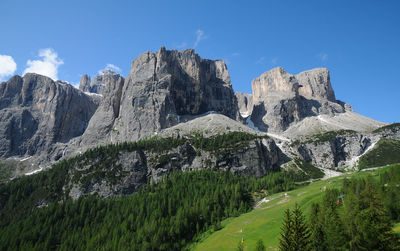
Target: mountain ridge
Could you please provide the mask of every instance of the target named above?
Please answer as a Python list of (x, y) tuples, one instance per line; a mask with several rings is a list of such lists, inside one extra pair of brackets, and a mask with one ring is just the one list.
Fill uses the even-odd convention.
[[(93, 147), (143, 139), (155, 136), (171, 135), (177, 137), (187, 134), (194, 130), (205, 132), (210, 136), (228, 131), (242, 131), (254, 134), (264, 135), (268, 133), (284, 152), (289, 151), (284, 141), (293, 141), (299, 138), (327, 131), (346, 129), (354, 130), (364, 137), (370, 138), (369, 142), (376, 142), (378, 137), (370, 132), (386, 124), (355, 114), (349, 105), (336, 99), (330, 80), (329, 70), (325, 68), (317, 68), (294, 75), (288, 73), (280, 66), (266, 72), (252, 81), (253, 94), (234, 93), (228, 69), (224, 61), (203, 59), (192, 49), (182, 51), (170, 50), (161, 47), (158, 52), (145, 52), (132, 61), (130, 73), (124, 78), (120, 74), (110, 71), (104, 72), (94, 78), (91, 84), (89, 75), (82, 75), (79, 90), (62, 81), (55, 82), (46, 77), (35, 74), (27, 74), (23, 77), (14, 77), (0, 85), (3, 94), (0, 100), (1, 107), (0, 111), (6, 115), (9, 108), (25, 111), (25, 104), (12, 101), (11, 96), (46, 96), (49, 83), (61, 90), (73, 88), (72, 93), (81, 98), (77, 102), (80, 109), (88, 109), (88, 112), (64, 112), (70, 122), (63, 122), (66, 128), (78, 125), (80, 129), (70, 135), (59, 140), (50, 140), (36, 151), (26, 151), (24, 147), (26, 140), (22, 140), (15, 146), (18, 151), (8, 152), (7, 133), (14, 135), (23, 132), (37, 131), (40, 138), (44, 138), (42, 131), (50, 130), (56, 133), (65, 133), (64, 129), (45, 124), (41, 125), (41, 130), (19, 127), (11, 133), (4, 131), (0, 133), (0, 145), (4, 148), (2, 156), (6, 158), (16, 155), (28, 157), (33, 156), (30, 160), (34, 165), (42, 164), (46, 166), (59, 160), (79, 154)], [(5, 92), (15, 84), (13, 79), (25, 79), (35, 78), (37, 83), (27, 83), (25, 89), (14, 88), (12, 93)], [(298, 153), (297, 156), (319, 165), (320, 161)], [(74, 115), (81, 116), (86, 113), (84, 120), (74, 121)], [(33, 107), (38, 103), (45, 102), (36, 100), (26, 105)], [(337, 168), (345, 162), (336, 162), (330, 168)], [(350, 159), (355, 154), (362, 154), (362, 150), (355, 153), (348, 152)], [(335, 159), (336, 149), (332, 148), (331, 156)], [(40, 113), (36, 113), (38, 117), (34, 121), (43, 119)], [(52, 100), (57, 108), (58, 99)], [(382, 137), (397, 137), (391, 134)], [(11, 115), (12, 120), (18, 118)], [(313, 147), (313, 152), (319, 151)], [(353, 145), (359, 143), (351, 141)]]

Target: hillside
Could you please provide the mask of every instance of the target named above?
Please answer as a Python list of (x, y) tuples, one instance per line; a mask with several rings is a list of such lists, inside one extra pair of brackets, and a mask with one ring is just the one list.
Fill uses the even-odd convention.
[(264, 203), (260, 204), (251, 211), (235, 218), (229, 218), (221, 223), (223, 229), (216, 231), (210, 231), (204, 235), (197, 245), (193, 245), (193, 250), (234, 250), (237, 246), (238, 242), (243, 238), (245, 241), (245, 250), (254, 250), (256, 243), (259, 239), (263, 240), (267, 250), (277, 250), (283, 217), (283, 212), (288, 208), (293, 208), (297, 202), (307, 218), (310, 213), (310, 208), (312, 204), (321, 200), (325, 189), (340, 188), (344, 179), (348, 179), (352, 177), (362, 178), (370, 175), (378, 179), (380, 174), (392, 168), (400, 169), (400, 165), (399, 164), (375, 170), (347, 174), (329, 179), (315, 182), (308, 185), (288, 192), (284, 192), (268, 196), (263, 199)]

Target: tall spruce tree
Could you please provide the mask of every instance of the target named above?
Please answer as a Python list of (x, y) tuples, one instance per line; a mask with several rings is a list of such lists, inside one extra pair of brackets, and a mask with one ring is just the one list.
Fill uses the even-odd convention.
[(310, 219), (309, 221), (311, 236), (310, 235), (311, 250), (318, 251), (322, 251), (326, 250), (325, 243), (325, 235), (322, 222), (322, 215), (321, 208), (319, 203), (313, 203), (311, 207)]
[(362, 196), (361, 203), (361, 210), (358, 215), (358, 231), (362, 233), (363, 240), (361, 243), (360, 247), (369, 250), (398, 250), (398, 236), (392, 231), (392, 224), (384, 207), (379, 193), (378, 193), (376, 184), (371, 177), (367, 177), (365, 188), (361, 195)]
[(293, 223), (292, 214), (289, 208), (285, 210), (283, 223), (281, 227), (281, 236), (279, 240), (279, 250), (282, 251), (289, 251), (294, 250), (293, 247), (293, 231), (292, 227)]
[(293, 210), (292, 239), (293, 246), (294, 250), (310, 250), (310, 231), (301, 210), (296, 202), (295, 208)]

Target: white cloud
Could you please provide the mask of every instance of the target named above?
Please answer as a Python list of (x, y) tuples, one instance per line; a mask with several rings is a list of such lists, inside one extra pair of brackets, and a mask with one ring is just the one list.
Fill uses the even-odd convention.
[(12, 57), (7, 55), (0, 55), (0, 81), (2, 81), (7, 77), (11, 75), (16, 71), (17, 67), (17, 65)]
[(263, 57), (259, 58), (256, 62), (256, 64), (263, 64), (265, 60), (265, 57)]
[(276, 65), (278, 61), (278, 58), (273, 58), (272, 60), (271, 58), (271, 63), (272, 65)]
[(203, 30), (198, 29), (196, 32), (196, 40), (194, 44), (193, 48), (196, 48), (200, 42), (200, 41), (204, 40), (208, 38), (205, 34)]
[(23, 75), (27, 73), (35, 73), (47, 76), (53, 79), (54, 80), (58, 80), (58, 67), (64, 63), (63, 60), (59, 59), (57, 54), (54, 50), (50, 48), (45, 48), (47, 49), (43, 49), (39, 50), (39, 57), (43, 59), (39, 60), (29, 60), (27, 61), (27, 65), (28, 67), (24, 70)]
[(324, 62), (325, 61), (328, 59), (328, 54), (324, 53), (321, 53), (317, 55), (320, 60)]
[(241, 53), (236, 52), (232, 53), (232, 55), (233, 57), (237, 57), (241, 55), (239, 54)]
[(122, 71), (119, 67), (113, 64), (106, 64), (106, 67), (103, 69), (98, 71), (98, 74), (103, 74), (105, 70), (106, 71), (109, 70), (119, 73), (123, 72)]

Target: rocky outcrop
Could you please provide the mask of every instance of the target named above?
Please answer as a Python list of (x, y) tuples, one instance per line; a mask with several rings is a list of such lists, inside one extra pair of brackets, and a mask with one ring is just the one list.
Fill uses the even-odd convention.
[(295, 97), (298, 93), (299, 86), (298, 82), (293, 75), (289, 74), (281, 67), (278, 67), (264, 73), (259, 77), (253, 80), (252, 82), (253, 100), (254, 104), (261, 102), (268, 96), (279, 96), (279, 98), (290, 98)]
[[(2, 84), (3, 96), (0, 102), (5, 104), (1, 115), (3, 127), (4, 142), (0, 147), (4, 157), (12, 154), (31, 155), (47, 152), (49, 156), (40, 156), (40, 163), (52, 161), (81, 152), (90, 147), (117, 142), (133, 141), (153, 135), (180, 122), (180, 118), (186, 116), (186, 119), (212, 111), (235, 119), (240, 117), (237, 106), (237, 100), (232, 88), (228, 71), (223, 61), (202, 59), (192, 50), (178, 51), (167, 51), (163, 46), (157, 53), (147, 52), (141, 55), (132, 62), (131, 70), (126, 80), (114, 71), (106, 70), (94, 78), (91, 84), (89, 75), (83, 75), (80, 84), (80, 91), (63, 82), (54, 82), (44, 77), (29, 73), (23, 78), (10, 79), (9, 83)], [(25, 101), (24, 96), (35, 95), (34, 99), (30, 102)], [(9, 87), (13, 85), (20, 85), (13, 89)]]
[(238, 118), (237, 103), (231, 84), (225, 62), (201, 59), (193, 50), (177, 51), (168, 51), (162, 46), (157, 53), (147, 52), (141, 55), (133, 61), (130, 73), (127, 77), (122, 92), (119, 117), (115, 121), (111, 137), (115, 142), (136, 140), (148, 136), (179, 123), (179, 117), (185, 115), (199, 115), (212, 110), (232, 118)]
[(81, 146), (88, 147), (95, 145), (110, 143), (113, 141), (110, 138), (113, 128), (115, 120), (119, 117), (120, 113), (120, 103), (122, 94), (122, 90), (124, 85), (124, 78), (118, 74), (106, 74), (108, 75), (103, 75), (101, 80), (103, 84), (104, 88), (103, 93), (103, 97), (98, 108), (95, 113), (92, 117), (89, 123), (87, 128), (81, 138), (79, 143)]
[(288, 151), (289, 151), (297, 155), (306, 162), (311, 162), (316, 166), (327, 168), (334, 168), (347, 167), (352, 168), (356, 165), (355, 161), (357, 157), (361, 155), (371, 146), (374, 141), (370, 136), (352, 131), (338, 131), (336, 132), (331, 132), (308, 137), (309, 138), (292, 142)]
[(109, 82), (110, 77), (119, 77), (121, 76), (117, 73), (111, 70), (103, 70), (102, 72), (93, 79), (92, 83), (90, 83), (90, 78), (88, 75), (84, 74), (81, 79), (79, 87), (80, 90), (84, 92), (94, 93), (96, 94), (103, 95), (103, 94), (107, 88), (108, 89), (107, 85)]
[(105, 91), (108, 87), (107, 85), (109, 82), (110, 77), (113, 78), (119, 78), (120, 76), (119, 74), (111, 70), (105, 70), (103, 71), (93, 79), (90, 90), (91, 93), (96, 93), (102, 95), (103, 95)]
[(238, 93), (235, 93), (237, 100), (238, 104), (238, 108), (240, 113), (243, 118), (247, 118), (252, 112), (253, 108), (253, 96), (250, 94), (245, 94), (241, 92), (236, 92)]
[(302, 72), (296, 75), (295, 77), (301, 87), (299, 90), (299, 94), (309, 99), (326, 100), (333, 102), (336, 102), (336, 97), (331, 85), (330, 78), (329, 70), (325, 68), (316, 68), (311, 70)]
[[(332, 118), (339, 114), (347, 112), (351, 115), (352, 110), (349, 105), (337, 100), (331, 85), (329, 71), (324, 68), (318, 68), (300, 73), (296, 75), (289, 74), (282, 67), (278, 67), (260, 75), (262, 76), (253, 80), (252, 85), (253, 95), (252, 93), (253, 108), (250, 117), (251, 122), (258, 130), (282, 134), (290, 128), (295, 126), (306, 118), (315, 117), (325, 115)], [(370, 128), (371, 122), (368, 118), (363, 126), (359, 128)], [(376, 121), (374, 121), (372, 128), (376, 128), (383, 124)], [(323, 121), (330, 125), (327, 119)], [(336, 129), (343, 129), (339, 125)], [(314, 125), (309, 125), (312, 129)], [(364, 120), (361, 120), (362, 125)]]
[(41, 75), (28, 73), (23, 77), (15, 76), (6, 82), (0, 85), (0, 156), (5, 157), (17, 155), (33, 155), (42, 152), (47, 152), (52, 145), (58, 142), (65, 143), (71, 139), (80, 136), (85, 130), (91, 117), (97, 108), (97, 100), (93, 97), (86, 95), (69, 84), (61, 81), (55, 82), (49, 78)]
[[(234, 150), (217, 152), (203, 150), (195, 147), (188, 141), (180, 145), (161, 152), (154, 152), (151, 150), (135, 149), (131, 151), (123, 150), (118, 152), (116, 159), (110, 160), (106, 159), (110, 157), (103, 157), (91, 159), (84, 159), (75, 163), (75, 166), (69, 170), (69, 176), (74, 178), (69, 180), (69, 182), (64, 188), (70, 197), (76, 199), (85, 194), (96, 194), (102, 197), (106, 197), (124, 194), (130, 194), (136, 191), (150, 180), (157, 182), (165, 175), (177, 170), (183, 171), (200, 170), (206, 168), (211, 168), (230, 171), (237, 174), (249, 176), (261, 177), (274, 170), (278, 170), (280, 165), (287, 161), (287, 157), (281, 152), (272, 139), (264, 138), (259, 138), (247, 142), (242, 148), (238, 148)], [(96, 179), (92, 177), (105, 177), (101, 179)], [(109, 164), (103, 165), (106, 160)]]
[(90, 76), (89, 76), (86, 74), (84, 74), (81, 78), (79, 86), (79, 90), (83, 91), (84, 92), (91, 92), (91, 81)]

